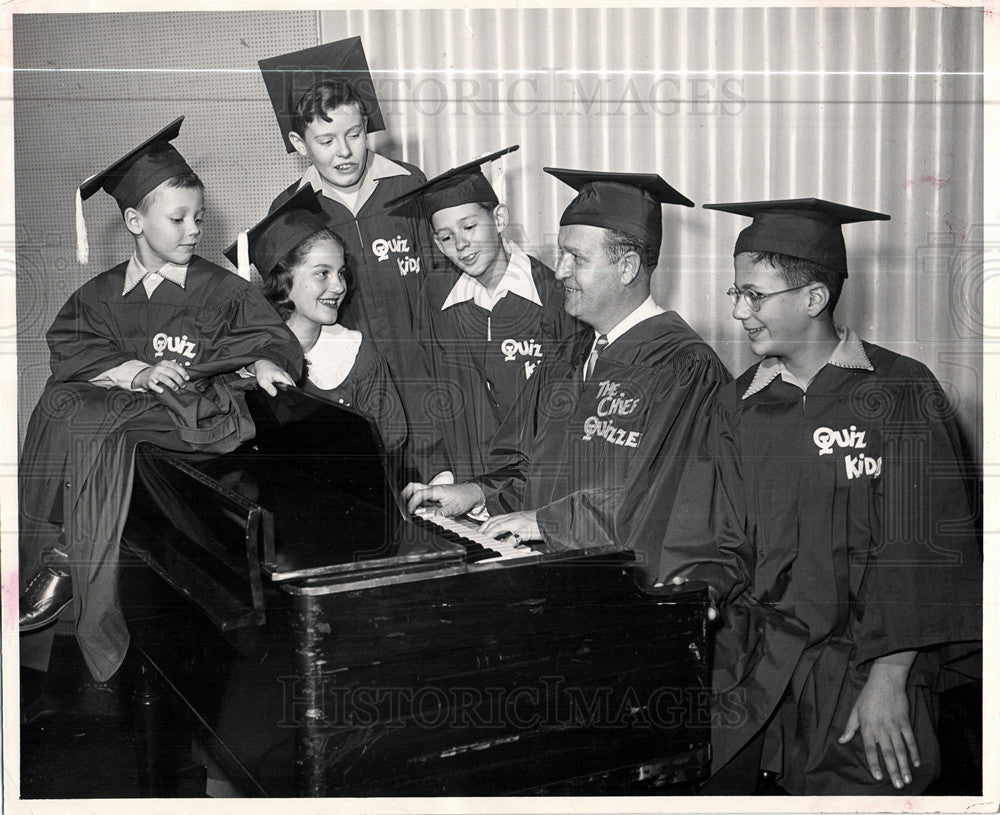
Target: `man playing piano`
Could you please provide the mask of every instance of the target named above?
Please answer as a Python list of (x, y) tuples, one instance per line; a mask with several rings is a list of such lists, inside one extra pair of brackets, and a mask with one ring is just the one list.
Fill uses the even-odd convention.
[[(492, 517), (480, 527), (484, 534), (543, 541), (550, 552), (607, 542), (627, 546), (627, 533), (616, 512), (626, 480), (655, 466), (665, 481), (679, 482), (689, 453), (705, 436), (710, 403), (729, 375), (717, 356), (677, 314), (657, 306), (650, 294), (650, 279), (658, 261), (662, 236), (661, 203), (694, 205), (657, 175), (602, 173), (546, 168), (548, 172), (579, 191), (560, 219), (558, 278), (564, 284), (566, 312), (590, 326), (559, 343), (543, 361), (495, 436), (488, 459), (489, 471), (463, 484), (447, 485), (408, 484), (403, 493), (411, 513), (423, 505), (442, 515), (461, 515), (484, 503)], [(637, 551), (641, 569), (651, 583), (659, 577), (658, 559)], [(672, 512), (668, 501), (660, 508), (664, 525)]]

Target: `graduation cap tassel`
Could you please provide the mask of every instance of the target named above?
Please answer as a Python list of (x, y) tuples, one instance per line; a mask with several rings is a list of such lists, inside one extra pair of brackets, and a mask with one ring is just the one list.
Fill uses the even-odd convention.
[(86, 265), (89, 260), (89, 246), (86, 226), (84, 217), (81, 192), (77, 188), (75, 198), (76, 225), (77, 245), (77, 259), (80, 264)]
[(508, 202), (506, 186), (505, 164), (506, 158), (502, 156), (493, 163), (491, 171), (491, 184), (500, 202), (505, 204)]
[(251, 278), (250, 268), (249, 251), (248, 235), (247, 231), (241, 231), (238, 236), (237, 241), (237, 272), (241, 277), (249, 282)]

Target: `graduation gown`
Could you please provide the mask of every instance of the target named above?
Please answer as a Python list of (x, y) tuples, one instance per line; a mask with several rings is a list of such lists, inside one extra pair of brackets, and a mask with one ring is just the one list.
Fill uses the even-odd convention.
[(426, 280), (429, 361), (434, 379), (435, 403), (440, 407), (439, 428), (446, 431), (439, 438), (440, 457), (435, 460), (437, 471), (450, 470), (458, 483), (485, 471), (490, 444), (500, 424), (543, 359), (565, 338), (581, 329), (581, 324), (564, 311), (564, 291), (551, 269), (529, 255), (531, 275), (542, 306), (510, 291), (489, 311), (469, 300), (441, 309), (456, 281), (455, 274), (432, 276)]
[(362, 340), (351, 368), (342, 381), (331, 387), (325, 387), (322, 376), (316, 369), (324, 363), (324, 359), (309, 353), (306, 360), (306, 380), (302, 389), (328, 400), (356, 408), (372, 417), (378, 427), (385, 447), (390, 450), (401, 447), (406, 438), (407, 429), (401, 403), (384, 358), (370, 343)]
[[(425, 353), (419, 311), (423, 282), (431, 264), (431, 239), (425, 223), (388, 210), (385, 203), (414, 189), (427, 180), (416, 166), (392, 160), (391, 164), (401, 168), (408, 173), (379, 179), (371, 194), (358, 211), (357, 216), (344, 204), (319, 192), (318, 197), (326, 224), (345, 244), (349, 284), (348, 296), (341, 309), (340, 323), (361, 333), (384, 356), (402, 401), (411, 433), (408, 456), (413, 467), (426, 475), (424, 447), (417, 447), (433, 431), (434, 421), (425, 408), (424, 394), (431, 377)], [(276, 197), (269, 210), (274, 211), (298, 191), (301, 180), (292, 184)], [(378, 156), (379, 161), (389, 163), (389, 159)]]
[(900, 651), (920, 650), (908, 678), (911, 715), (922, 761), (905, 793), (919, 794), (938, 772), (939, 758), (930, 707), (930, 691), (941, 687), (960, 660), (977, 651), (981, 632), (981, 557), (971, 487), (953, 418), (941, 387), (924, 365), (874, 345), (862, 344), (874, 370), (826, 365), (805, 392), (778, 377), (745, 399), (756, 365), (721, 393), (713, 426), (716, 484), (691, 484), (713, 507), (717, 552), (700, 567), (684, 568), (693, 553), (680, 546), (674, 551), (676, 571), (708, 580), (728, 603), (715, 642), (714, 669), (713, 767), (720, 768), (766, 726), (762, 767), (782, 774), (779, 783), (793, 794), (897, 794), (886, 772), (882, 783), (872, 780), (859, 733), (846, 745), (836, 744), (875, 658)]
[[(499, 429), (491, 449), (489, 474), (475, 478), (485, 492), (491, 514), (536, 509), (539, 527), (548, 546), (556, 551), (591, 544), (609, 544), (631, 548), (628, 513), (619, 512), (627, 484), (656, 470), (663, 471), (665, 480), (679, 483), (689, 451), (707, 434), (709, 407), (719, 388), (730, 379), (718, 357), (675, 312), (665, 312), (638, 323), (603, 350), (589, 379), (584, 383), (581, 373), (594, 341), (594, 330), (587, 328), (560, 343), (544, 360)], [(658, 565), (653, 552), (635, 552), (647, 580), (653, 581)], [(661, 509), (663, 522), (671, 515), (673, 504), (665, 502)]]
[[(297, 379), (303, 363), (299, 343), (260, 292), (239, 277), (195, 255), (189, 263), (185, 289), (164, 280), (148, 299), (141, 284), (122, 297), (127, 262), (91, 279), (68, 299), (47, 334), (52, 374), (29, 421), (19, 469), (20, 569), (23, 584), (56, 546), (68, 555), (73, 587), (77, 637), (91, 673), (102, 682), (117, 670), (128, 646), (128, 633), (117, 602), (117, 551), (129, 504), (135, 445), (144, 440), (178, 452), (228, 453), (255, 432), (234, 371), (259, 359), (269, 359)], [(185, 366), (191, 377), (184, 390), (140, 393), (89, 384), (89, 380), (127, 361), (139, 360), (154, 364), (170, 358)]]

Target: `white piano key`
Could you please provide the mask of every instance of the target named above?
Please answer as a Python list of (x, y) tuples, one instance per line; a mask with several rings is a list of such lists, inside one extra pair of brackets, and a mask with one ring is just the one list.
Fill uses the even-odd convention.
[(415, 514), (437, 526), (498, 553), (500, 557), (486, 558), (478, 563), (495, 563), (501, 560), (510, 560), (540, 555), (528, 546), (516, 545), (512, 537), (508, 537), (499, 539), (490, 537), (480, 532), (478, 523), (466, 518), (451, 517), (433, 514), (434, 510), (426, 507), (422, 507), (417, 509)]

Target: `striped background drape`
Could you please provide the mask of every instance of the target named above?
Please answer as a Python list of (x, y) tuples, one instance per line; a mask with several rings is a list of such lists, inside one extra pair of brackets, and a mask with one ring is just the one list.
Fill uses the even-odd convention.
[[(542, 165), (658, 173), (697, 203), (815, 196), (890, 213), (893, 221), (845, 228), (851, 273), (837, 316), (864, 336), (925, 361), (947, 385), (969, 429), (978, 424), (981, 408), (978, 287), (982, 234), (982, 11), (939, 8), (756, 8), (632, 9), (616, 8), (326, 12), (321, 17), (322, 41), (360, 34), (390, 110), (390, 142), (430, 175), (509, 143), (522, 145), (507, 164), (507, 187), (513, 218), (525, 243), (551, 263), (559, 215), (573, 192), (541, 172)], [(744, 218), (669, 206), (654, 293), (661, 303), (676, 309), (712, 344), (735, 373), (753, 361), (722, 293), (732, 282), (731, 248)]]
[[(301, 163), (285, 157), (256, 67), (258, 58), (358, 34), (362, 37), (389, 128), (374, 139), (379, 149), (435, 173), (510, 143), (522, 145), (503, 167), (513, 237), (548, 263), (554, 263), (559, 214), (573, 193), (540, 170), (542, 165), (658, 173), (697, 203), (814, 196), (890, 213), (893, 220), (845, 228), (851, 274), (837, 316), (866, 338), (923, 360), (944, 382), (978, 448), (981, 417), (982, 119), (982, 10), (935, 7), (897, 8), (435, 9), (121, 15), (114, 23), (97, 15), (58, 15), (64, 22), (32, 16), (15, 24), (16, 106), (19, 337), (22, 425), (44, 381), (44, 330), (70, 289), (124, 255), (122, 238), (111, 238), (106, 265), (67, 269), (58, 281), (39, 282), (49, 251), (37, 236), (56, 236), (63, 254), (73, 235), (67, 206), (73, 188), (112, 153), (181, 112), (189, 114), (179, 146), (209, 184), (211, 220), (200, 251), (214, 260), (240, 227), (259, 218), (274, 194), (301, 172)], [(735, 374), (753, 361), (723, 293), (732, 281), (731, 247), (745, 220), (731, 215), (668, 206), (654, 294), (661, 303), (679, 311), (717, 350)], [(76, 73), (71, 79), (85, 90), (103, 82), (96, 99), (86, 104), (56, 89), (69, 77), (37, 70), (44, 66), (147, 68), (152, 62), (160, 74)], [(114, 206), (98, 205), (99, 234), (116, 235)], [(53, 144), (65, 138), (65, 162), (55, 174), (46, 169)], [(97, 129), (71, 139), (53, 126), (68, 119)], [(167, 51), (150, 49), (149, 40), (176, 37)]]

